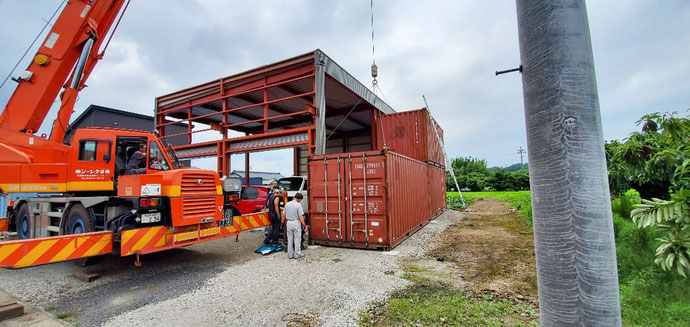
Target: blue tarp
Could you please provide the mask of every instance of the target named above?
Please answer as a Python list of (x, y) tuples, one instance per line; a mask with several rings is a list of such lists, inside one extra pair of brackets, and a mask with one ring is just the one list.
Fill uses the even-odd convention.
[(254, 251), (255, 253), (259, 253), (263, 255), (266, 255), (275, 252), (279, 252), (284, 250), (285, 248), (283, 245), (279, 244), (270, 244), (262, 246)]

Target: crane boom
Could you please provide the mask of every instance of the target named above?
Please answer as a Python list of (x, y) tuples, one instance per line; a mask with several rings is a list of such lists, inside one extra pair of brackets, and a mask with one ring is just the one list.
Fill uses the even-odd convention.
[(126, 0), (78, 0), (68, 2), (48, 34), (26, 71), (19, 80), (19, 84), (9, 100), (0, 117), (0, 129), (32, 134), (39, 129), (61, 88), (65, 86), (65, 92), (61, 98), (60, 110), (51, 134), (51, 141), (61, 143), (75, 103), (77, 92), (85, 86), (85, 82), (96, 63), (103, 55), (98, 53), (101, 44)]

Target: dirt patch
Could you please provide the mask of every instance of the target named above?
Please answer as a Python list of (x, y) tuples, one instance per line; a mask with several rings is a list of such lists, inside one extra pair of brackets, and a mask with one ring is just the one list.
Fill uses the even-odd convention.
[(463, 279), (472, 283), (477, 289), (502, 297), (525, 300), (537, 305), (537, 290), (533, 235), (529, 226), (519, 219), (517, 213), (511, 210), (508, 204), (492, 198), (479, 198), (470, 207), (473, 223), (471, 228), (466, 220), (451, 226), (436, 240), (436, 247), (429, 251), (428, 255), (444, 261), (449, 261), (456, 264), (460, 275)]

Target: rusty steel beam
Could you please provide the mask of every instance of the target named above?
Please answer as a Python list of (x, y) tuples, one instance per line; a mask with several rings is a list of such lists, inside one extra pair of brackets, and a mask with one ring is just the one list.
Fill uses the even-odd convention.
[(197, 105), (220, 100), (262, 90), (268, 88), (274, 87), (279, 85), (313, 77), (313, 71), (304, 72), (300, 71), (295, 72), (289, 71), (276, 75), (267, 77), (268, 82), (264, 84), (264, 79), (249, 81), (227, 89), (224, 88), (228, 83), (223, 84), (223, 89), (219, 86), (204, 92), (203, 96), (194, 99), (188, 98), (177, 100), (171, 104), (160, 105), (157, 98), (158, 111), (162, 114), (173, 112), (190, 106)]
[[(245, 92), (248, 90), (240, 88), (241, 85), (245, 85), (253, 82), (258, 81), (257, 87), (263, 84), (262, 78), (271, 72), (290, 67), (295, 67), (286, 71), (269, 77), (273, 81), (280, 83), (284, 82), (291, 73), (293, 77), (310, 73), (310, 71), (313, 75), (313, 66), (308, 63), (314, 61), (313, 53), (312, 52), (291, 58), (266, 66), (259, 67), (242, 73), (219, 79), (192, 87), (156, 98), (156, 107), (160, 110), (168, 110), (180, 106), (188, 106), (196, 101), (205, 102), (217, 100), (223, 97), (234, 96), (226, 93), (241, 90)], [(227, 89), (226, 85), (237, 85)], [(219, 87), (222, 81), (223, 88)], [(221, 91), (227, 94), (220, 95)], [(200, 94), (205, 96), (199, 97)]]
[[(331, 109), (327, 109), (327, 118), (331, 118), (346, 115), (352, 107), (345, 107), (347, 108)], [(308, 122), (312, 118), (303, 117), (301, 118), (295, 118), (285, 122), (286, 125), (291, 125)], [(348, 120), (362, 127), (371, 128), (371, 124), (367, 124), (360, 120), (353, 117), (349, 117)], [(365, 106), (361, 108), (353, 110), (352, 113), (359, 112), (369, 109), (372, 109)], [(327, 125), (326, 128), (332, 130), (336, 127), (332, 125)]]

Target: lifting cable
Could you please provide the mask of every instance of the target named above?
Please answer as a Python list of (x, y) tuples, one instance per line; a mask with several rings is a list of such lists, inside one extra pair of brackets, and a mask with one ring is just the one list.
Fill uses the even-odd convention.
[(1, 84), (0, 83), (0, 88), (2, 88), (24, 58), (34, 45), (35, 43), (41, 35), (45, 30), (48, 25), (52, 25), (50, 23), (63, 5), (67, 0), (63, 0), (55, 11), (38, 34), (35, 38), (31, 44), (26, 50), (19, 60), (8, 74)]
[[(372, 53), (372, 57), (371, 74), (373, 79), (372, 82), (372, 89), (375, 95), (379, 90), (386, 103), (390, 102), (386, 98), (378, 84), (377, 78), (378, 74), (378, 68), (375, 62), (375, 38), (374, 19), (373, 0), (370, 0), (371, 24), (371, 31)], [(382, 122), (381, 125), (381, 133), (383, 141), (384, 148), (387, 148), (386, 140)], [(373, 124), (376, 122), (372, 121), (371, 123)]]
[(376, 78), (378, 75), (378, 69), (375, 62), (375, 53), (374, 30), (374, 17), (373, 4), (373, 0), (370, 0), (371, 22), (371, 30), (372, 52), (372, 57), (371, 74), (373, 79), (372, 83), (372, 87), (375, 93), (377, 88), (378, 82)]
[(378, 68), (375, 61), (375, 48), (374, 17), (373, 4), (373, 0), (370, 0), (371, 22), (371, 32), (372, 52), (372, 56), (371, 75), (373, 79), (372, 82), (372, 90), (376, 95), (379, 91), (387, 104), (389, 102), (385, 96), (381, 88), (379, 87), (377, 78), (378, 74)]

